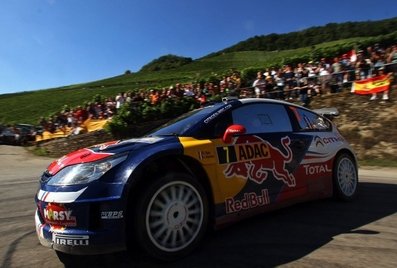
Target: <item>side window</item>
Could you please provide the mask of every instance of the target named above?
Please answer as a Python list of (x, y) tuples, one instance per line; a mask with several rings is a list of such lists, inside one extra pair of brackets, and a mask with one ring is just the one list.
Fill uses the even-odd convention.
[(221, 115), (215, 120), (214, 120), (208, 124), (204, 127), (202, 127), (199, 131), (195, 132), (195, 137), (201, 139), (206, 139), (221, 138), (227, 128), (228, 127), (233, 124), (232, 122), (231, 113), (228, 112)]
[(233, 124), (239, 124), (244, 126), (247, 130), (246, 134), (262, 133), (285, 132), (291, 132), (292, 128), (289, 117), (284, 105), (278, 104), (264, 103), (259, 104), (249, 104), (242, 107), (236, 109), (232, 113)]
[(321, 116), (306, 110), (295, 107), (290, 106), (289, 108), (293, 111), (299, 127), (299, 130), (304, 131), (331, 131), (331, 125), (328, 120)]

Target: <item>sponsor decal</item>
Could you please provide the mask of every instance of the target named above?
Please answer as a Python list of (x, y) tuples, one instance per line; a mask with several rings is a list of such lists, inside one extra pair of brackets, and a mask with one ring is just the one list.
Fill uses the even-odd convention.
[(270, 172), (278, 180), (282, 181), (290, 187), (296, 186), (295, 177), (284, 166), (292, 161), (293, 155), (290, 145), (290, 139), (287, 135), (281, 139), (281, 143), (283, 151), (275, 147), (268, 142), (256, 136), (243, 136), (236, 138), (232, 146), (218, 147), (217, 149), (219, 164), (227, 164), (227, 165), (224, 171), (225, 178), (231, 178), (235, 176), (250, 180), (259, 184), (263, 183), (267, 178)]
[(70, 246), (88, 246), (89, 244), (89, 236), (87, 235), (68, 235), (64, 234), (54, 233), (53, 236), (53, 242), (54, 244)]
[(330, 144), (336, 142), (341, 142), (345, 140), (343, 138), (339, 136), (340, 137), (326, 137), (322, 139), (325, 145), (326, 144)]
[(213, 153), (208, 151), (199, 151), (198, 154), (198, 156), (200, 160), (209, 159), (213, 159), (214, 157)]
[(226, 106), (217, 111), (203, 121), (205, 122), (203, 123), (207, 124), (212, 121), (212, 120), (216, 118), (221, 114), (230, 109), (233, 106), (230, 104)]
[(157, 142), (163, 140), (163, 138), (157, 137), (146, 137), (142, 138), (134, 138), (125, 140), (119, 143), (143, 143), (152, 144)]
[(305, 170), (306, 175), (312, 175), (316, 174), (332, 172), (332, 169), (329, 168), (327, 164), (311, 165), (305, 164), (307, 165), (303, 165), (303, 166)]
[(51, 225), (62, 226), (76, 226), (76, 217), (72, 215), (72, 210), (70, 210), (59, 204), (49, 203), (46, 208), (45, 207), (43, 211), (45, 222)]
[(323, 148), (325, 146), (322, 140), (319, 136), (316, 136), (314, 140), (316, 147), (322, 146)]
[(314, 140), (316, 147), (322, 146), (323, 148), (326, 144), (330, 144), (336, 142), (340, 142), (344, 141), (343, 137), (339, 136), (340, 137), (326, 137), (322, 138), (318, 136), (317, 135), (314, 139)]
[(101, 219), (122, 219), (123, 217), (123, 211), (102, 211), (101, 214)]
[(266, 189), (262, 189), (261, 194), (259, 195), (253, 192), (247, 193), (245, 193), (243, 198), (239, 200), (237, 199), (231, 198), (227, 198), (225, 201), (226, 213), (228, 214), (238, 212), (242, 210), (246, 210), (258, 207), (264, 206), (270, 203), (270, 199), (269, 197), (268, 190)]

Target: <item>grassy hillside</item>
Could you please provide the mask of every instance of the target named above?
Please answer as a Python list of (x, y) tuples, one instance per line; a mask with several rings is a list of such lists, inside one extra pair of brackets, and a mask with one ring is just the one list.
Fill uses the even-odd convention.
[(267, 35), (255, 36), (240, 42), (230, 47), (209, 55), (218, 55), (221, 53), (226, 53), (240, 51), (245, 51), (262, 50), (267, 51), (293, 49), (308, 46), (316, 45), (320, 43), (333, 41), (334, 40), (341, 40), (354, 37), (368, 37), (388, 34), (394, 32), (397, 27), (397, 17), (378, 21), (349, 22), (341, 23), (329, 23), (324, 26), (317, 26), (308, 28), (300, 31), (281, 34), (272, 33)]
[(149, 72), (141, 71), (136, 73), (126, 74), (98, 81), (73, 85), (57, 88), (11, 94), (6, 94), (0, 95), (0, 124), (23, 123), (27, 123), (36, 124), (41, 116), (47, 116), (61, 110), (64, 105), (74, 107), (85, 103), (92, 100), (95, 95), (114, 96), (119, 92), (139, 89), (158, 88), (171, 85), (177, 82), (193, 82), (202, 80), (206, 80), (209, 76), (214, 75), (221, 77), (222, 74), (230, 72), (231, 69), (242, 71), (247, 68), (264, 68), (276, 65), (287, 63), (288, 61), (309, 59), (316, 56), (324, 56), (320, 53), (339, 53), (340, 50), (354, 48), (358, 43), (373, 42), (377, 40), (372, 37), (365, 38), (354, 38), (324, 43), (316, 45), (315, 49), (308, 47), (290, 50), (276, 51), (269, 52), (265, 51), (255, 51), (233, 52), (196, 60), (179, 68), (154, 72)]

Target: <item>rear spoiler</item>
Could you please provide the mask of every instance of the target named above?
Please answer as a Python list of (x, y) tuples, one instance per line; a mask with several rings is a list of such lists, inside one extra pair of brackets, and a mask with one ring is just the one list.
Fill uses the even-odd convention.
[(329, 108), (314, 109), (313, 111), (331, 120), (339, 115), (339, 112), (337, 108), (333, 107)]

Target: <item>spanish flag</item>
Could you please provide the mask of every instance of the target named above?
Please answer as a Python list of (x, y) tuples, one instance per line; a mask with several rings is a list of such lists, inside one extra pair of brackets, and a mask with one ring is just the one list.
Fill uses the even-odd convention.
[(390, 85), (390, 80), (388, 76), (386, 75), (380, 75), (382, 76), (378, 76), (362, 80), (356, 81), (353, 83), (351, 92), (362, 95), (367, 94), (369, 94), (381, 92), (388, 90)]

